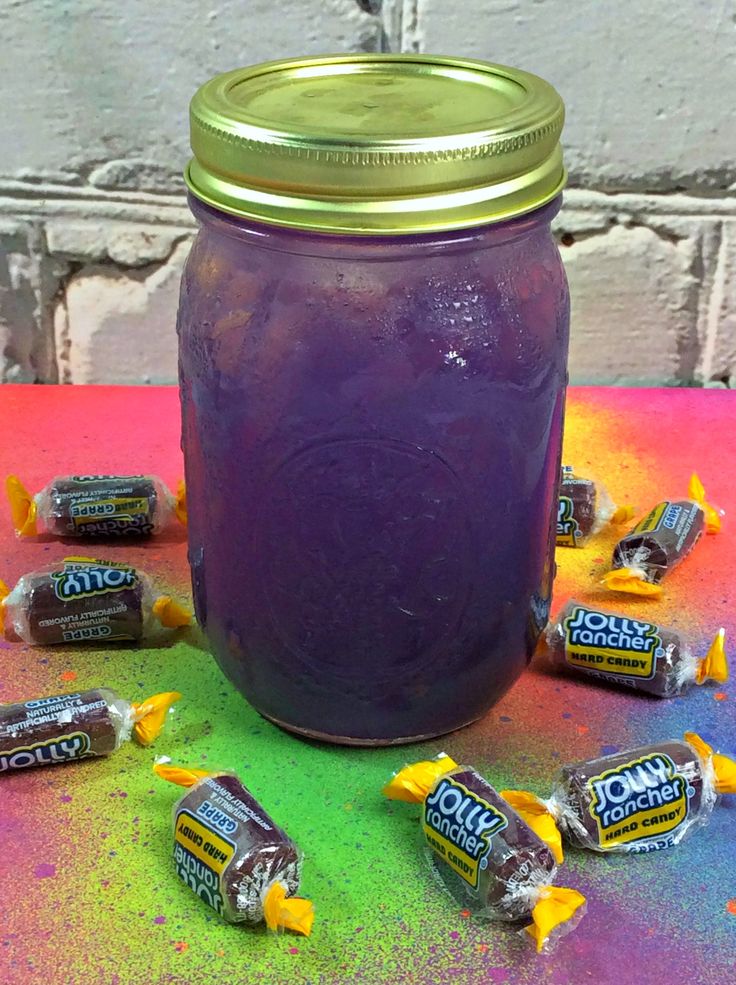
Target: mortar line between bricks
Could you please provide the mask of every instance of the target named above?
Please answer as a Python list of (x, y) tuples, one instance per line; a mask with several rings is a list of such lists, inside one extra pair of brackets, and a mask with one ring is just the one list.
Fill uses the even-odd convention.
[(173, 187), (170, 191), (149, 192), (141, 189), (111, 188), (98, 187), (92, 184), (77, 184), (44, 180), (41, 175), (38, 180), (27, 181), (0, 176), (0, 195), (23, 200), (35, 200), (41, 198), (63, 196), (71, 200), (83, 200), (94, 199), (121, 202), (158, 202), (171, 205), (181, 204), (184, 191), (183, 179), (178, 193)]
[(419, 53), (422, 49), (422, 38), (419, 26), (421, 0), (402, 0), (402, 7), (400, 29), (400, 41), (401, 51), (412, 53)]
[(384, 0), (381, 9), (382, 39), (382, 51), (386, 53), (401, 51), (403, 10), (404, 0)]
[(720, 316), (726, 296), (726, 273), (727, 269), (726, 240), (722, 222), (717, 226), (718, 245), (715, 266), (707, 308), (706, 323), (706, 336), (703, 348), (701, 367), (701, 377), (705, 383), (710, 382), (713, 371), (713, 363), (718, 340), (720, 321)]
[[(151, 222), (161, 225), (194, 228), (195, 224), (187, 207), (183, 192), (180, 196), (124, 191), (105, 192), (99, 189), (52, 185), (20, 186), (16, 183), (4, 184), (0, 183), (0, 217), (39, 219), (108, 217), (124, 220)], [(583, 212), (603, 212), (618, 215), (627, 213), (719, 219), (732, 218), (736, 213), (736, 197), (708, 198), (676, 193), (648, 194), (633, 192), (610, 193), (584, 189), (569, 189), (565, 194), (564, 210)]]

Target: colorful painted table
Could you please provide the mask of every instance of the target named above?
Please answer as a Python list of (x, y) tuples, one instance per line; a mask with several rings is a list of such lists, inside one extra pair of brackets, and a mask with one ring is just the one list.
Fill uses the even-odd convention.
[[(129, 744), (109, 760), (21, 772), (0, 780), (0, 983), (93, 985), (340, 983), (638, 983), (718, 985), (736, 979), (736, 803), (721, 805), (708, 827), (673, 852), (641, 857), (603, 857), (570, 850), (561, 881), (589, 895), (588, 914), (551, 956), (536, 956), (511, 928), (475, 922), (439, 892), (421, 862), (416, 807), (383, 802), (379, 787), (396, 766), (446, 749), (458, 760), (476, 765), (497, 786), (525, 786), (544, 794), (557, 765), (696, 729), (725, 748), (736, 749), (736, 687), (701, 688), (679, 701), (662, 702), (596, 688), (531, 668), (482, 722), (440, 741), (396, 750), (341, 749), (298, 741), (261, 719), (225, 681), (194, 630), (161, 649), (33, 649), (20, 644), (0, 643), (0, 702), (105, 684), (135, 700), (153, 691), (177, 688), (186, 694), (155, 751), (191, 764), (234, 767), (307, 853), (303, 890), (317, 902), (315, 930), (310, 940), (227, 926), (175, 878), (171, 867), (170, 811), (178, 791), (152, 777), (152, 752)], [(663, 494), (684, 495), (691, 468), (697, 467), (712, 498), (734, 514), (736, 395), (723, 391), (573, 389), (570, 393), (565, 458), (582, 472), (603, 475), (615, 499), (647, 509)], [(177, 394), (174, 389), (0, 387), (0, 465), (38, 488), (57, 472), (155, 471), (174, 484), (181, 474)], [(703, 648), (719, 624), (736, 638), (736, 520), (734, 516), (718, 538), (709, 537), (667, 583), (662, 601), (626, 603), (603, 595), (597, 585), (616, 535), (604, 533), (582, 550), (559, 550), (555, 608), (572, 596), (654, 614)], [(142, 545), (104, 547), (105, 556), (136, 561), (176, 594), (187, 596), (188, 580), (184, 537), (176, 532)], [(0, 516), (0, 575), (11, 583), (23, 572), (69, 552), (61, 542), (18, 543), (4, 510)]]

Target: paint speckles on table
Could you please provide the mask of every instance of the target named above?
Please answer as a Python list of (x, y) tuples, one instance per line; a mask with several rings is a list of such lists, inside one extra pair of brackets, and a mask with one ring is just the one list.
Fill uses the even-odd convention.
[(52, 878), (56, 876), (56, 865), (49, 863), (41, 863), (35, 866), (34, 873), (35, 878), (40, 879)]
[[(423, 862), (416, 807), (383, 802), (379, 789), (402, 763), (444, 751), (482, 771), (496, 787), (528, 788), (546, 796), (558, 766), (682, 733), (693, 726), (716, 743), (736, 751), (733, 685), (696, 689), (684, 699), (660, 703), (550, 675), (537, 661), (481, 723), (440, 740), (402, 749), (352, 750), (302, 743), (261, 720), (227, 684), (195, 632), (178, 635), (164, 648), (67, 649), (41, 650), (0, 642), (0, 698), (5, 701), (107, 684), (131, 700), (157, 690), (178, 689), (184, 693), (154, 751), (127, 744), (108, 759), (0, 777), (0, 837), (5, 864), (0, 867), (0, 982), (10, 985), (283, 985), (476, 985), (490, 983), (565, 985), (589, 982), (623, 985), (719, 985), (732, 980), (736, 903), (732, 861), (736, 847), (736, 806), (715, 812), (710, 823), (675, 851), (642, 858), (602, 857), (571, 849), (559, 878), (588, 896), (588, 913), (551, 956), (536, 956), (515, 927), (481, 922), (439, 891)], [(690, 472), (696, 467), (710, 495), (728, 514), (722, 536), (704, 539), (693, 554), (665, 583), (662, 601), (647, 604), (605, 594), (596, 581), (610, 558), (617, 532), (608, 529), (583, 550), (558, 550), (554, 612), (572, 597), (628, 612), (647, 610), (700, 647), (720, 624), (736, 640), (736, 513), (731, 486), (736, 460), (732, 431), (735, 395), (720, 391), (572, 390), (569, 395), (565, 461), (605, 480), (614, 500), (645, 511), (665, 494), (683, 495)], [(153, 757), (163, 754), (185, 762), (235, 768), (306, 853), (302, 891), (316, 902), (316, 921), (312, 938), (275, 937), (264, 930), (228, 926), (174, 876), (171, 857), (171, 810), (177, 794), (151, 778)], [(18, 422), (13, 434), (0, 428), (0, 451), (29, 484), (39, 488), (54, 474), (72, 471), (153, 471), (175, 486), (180, 474), (177, 391), (161, 389), (2, 387), (0, 412)], [(174, 537), (147, 543), (105, 546), (105, 557), (131, 559), (176, 594), (189, 591), (185, 541)], [(68, 554), (68, 544), (18, 542), (0, 508), (0, 576), (9, 583), (44, 560)]]

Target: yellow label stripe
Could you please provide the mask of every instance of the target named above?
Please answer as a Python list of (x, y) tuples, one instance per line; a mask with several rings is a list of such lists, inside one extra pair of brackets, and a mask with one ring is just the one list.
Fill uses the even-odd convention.
[(175, 830), (175, 840), (183, 847), (220, 876), (224, 871), (235, 853), (235, 846), (229, 841), (217, 834), (187, 811), (180, 811), (177, 816)]
[(439, 834), (436, 830), (425, 824), (423, 825), (424, 833), (431, 848), (441, 858), (459, 875), (473, 887), (477, 887), (478, 879), (478, 861), (473, 859), (454, 844)]
[(669, 502), (662, 502), (655, 507), (640, 523), (635, 526), (631, 532), (633, 534), (640, 533), (653, 532), (658, 528), (663, 516), (670, 504)]
[(687, 799), (683, 796), (669, 804), (642, 811), (606, 829), (600, 829), (600, 843), (603, 848), (656, 837), (671, 832), (687, 818)]
[[(138, 515), (146, 515), (149, 510), (148, 500), (144, 498), (136, 499), (125, 498), (117, 499), (109, 499), (92, 501), (74, 505), (90, 509), (89, 513), (77, 514), (72, 509), (72, 518), (77, 526), (98, 522), (99, 520), (126, 518)], [(112, 506), (112, 511), (106, 511), (102, 508)]]
[(595, 670), (605, 673), (626, 677), (651, 678), (654, 673), (654, 652), (646, 653), (627, 652), (589, 646), (572, 646), (568, 645), (565, 652), (567, 663), (572, 666), (588, 670)]

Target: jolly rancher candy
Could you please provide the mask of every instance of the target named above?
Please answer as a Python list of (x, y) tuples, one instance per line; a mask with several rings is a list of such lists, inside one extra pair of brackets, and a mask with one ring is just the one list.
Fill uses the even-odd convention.
[(579, 547), (608, 523), (623, 523), (634, 515), (631, 507), (616, 507), (602, 484), (598, 483), (591, 479), (576, 476), (572, 467), (563, 465), (559, 491), (556, 545), (567, 547)]
[(100, 688), (83, 692), (40, 698), (21, 703), (0, 706), (0, 773), (36, 766), (64, 763), (90, 757), (110, 755), (132, 736), (142, 745), (149, 745), (161, 733), (169, 708), (182, 696), (176, 692), (160, 693), (138, 703), (127, 702), (110, 689)]
[(54, 565), (22, 576), (11, 591), (0, 581), (0, 630), (11, 631), (26, 643), (40, 645), (89, 642), (93, 643), (127, 640), (137, 641), (151, 634), (159, 624), (172, 629), (191, 623), (191, 613), (167, 595), (156, 595), (149, 577), (128, 565), (87, 558), (69, 557)]
[(672, 740), (645, 746), (562, 768), (554, 780), (551, 798), (545, 801), (525, 791), (504, 790), (501, 795), (534, 827), (540, 822), (546, 828), (551, 818), (571, 844), (600, 852), (646, 853), (674, 846), (696, 829), (706, 824), (721, 794), (736, 794), (736, 761), (716, 752), (695, 733), (687, 732), (682, 741)]
[(448, 890), (459, 903), (483, 917), (513, 922), (532, 921), (524, 930), (535, 940), (538, 952), (543, 950), (550, 940), (572, 930), (584, 913), (585, 898), (578, 891), (552, 886), (558, 862), (562, 860), (559, 834), (551, 822), (547, 826), (551, 836), (549, 844), (526, 823), (512, 807), (474, 769), (456, 764), (452, 759), (443, 754), (435, 759), (407, 766), (397, 773), (382, 790), (389, 799), (423, 804), (422, 827), (426, 842), (436, 861), (436, 872)]
[(87, 475), (56, 477), (37, 494), (31, 496), (17, 476), (11, 475), (6, 479), (6, 488), (16, 532), (23, 537), (35, 536), (41, 530), (60, 538), (109, 538), (146, 537), (160, 532), (176, 519), (185, 524), (187, 519), (185, 486), (182, 482), (175, 497), (161, 479), (154, 476), (142, 475), (131, 476)]
[(288, 929), (306, 936), (310, 934), (314, 918), (313, 903), (297, 896), (303, 856), (292, 840), (273, 821), (234, 773), (175, 767), (159, 761), (153, 769), (161, 778), (190, 789), (179, 799), (173, 810), (174, 856), (177, 873), (184, 883), (228, 922), (256, 924), (263, 922), (272, 930)]
[(660, 503), (624, 537), (618, 543), (613, 552), (612, 568), (603, 578), (604, 585), (612, 590), (650, 596), (661, 594), (660, 580), (690, 553), (704, 531), (713, 535), (721, 529), (720, 512), (707, 501), (705, 491), (697, 475), (693, 473), (689, 486), (690, 499), (675, 501), (666, 500)]
[(701, 685), (710, 680), (723, 684), (729, 676), (724, 644), (725, 632), (720, 628), (704, 657), (698, 658), (675, 631), (650, 622), (591, 608), (571, 600), (546, 630), (547, 655), (554, 667), (603, 681), (619, 684), (663, 698), (678, 696), (695, 684)]

